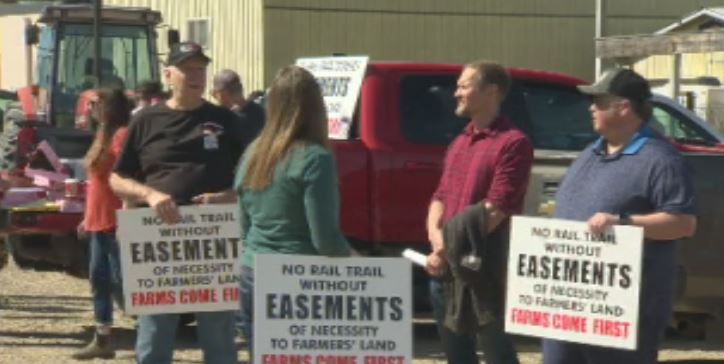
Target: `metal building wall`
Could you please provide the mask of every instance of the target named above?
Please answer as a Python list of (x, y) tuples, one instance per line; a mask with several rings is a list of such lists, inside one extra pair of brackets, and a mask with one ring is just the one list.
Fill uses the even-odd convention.
[[(718, 77), (721, 82), (724, 82), (724, 52), (711, 52), (709, 53), (699, 53), (683, 54), (681, 62), (681, 77), (685, 79), (706, 76)], [(650, 79), (667, 79), (671, 77), (673, 57), (665, 55), (656, 55), (637, 62), (634, 66), (635, 70)]]
[[(706, 76), (711, 76), (719, 78), (724, 83), (724, 52), (709, 52), (707, 53), (696, 53), (682, 54), (681, 59), (681, 77), (685, 79)], [(672, 76), (673, 57), (670, 55), (657, 55), (640, 60), (635, 63), (635, 69), (650, 79), (666, 79)], [(710, 18), (702, 18), (693, 20), (689, 23), (671, 30), (672, 33), (684, 32), (689, 33), (700, 31), (699, 27), (710, 20)], [(687, 14), (683, 14), (680, 19), (686, 17)]]
[[(32, 64), (29, 70), (24, 37), (25, 20), (33, 22), (39, 17), (40, 11), (45, 3), (39, 4), (6, 4), (0, 5), (0, 89), (9, 90), (13, 90), (27, 85), (28, 76), (32, 76)], [(35, 60), (31, 58), (31, 63)]]
[[(465, 62), (480, 58), (496, 59), (509, 65), (564, 72), (587, 79), (593, 78), (594, 46), (594, 0), (186, 0), (104, 0), (110, 5), (149, 6), (162, 12), (167, 23), (181, 30), (183, 39), (188, 18), (210, 17), (212, 32), (212, 72), (227, 67), (239, 71), (244, 78), (248, 91), (267, 85), (278, 68), (293, 62), (297, 57), (327, 55), (334, 53), (367, 54), (374, 60), (407, 60), (431, 62)], [(608, 0), (606, 35), (647, 33), (667, 25), (702, 6), (724, 6), (724, 0)], [(165, 33), (162, 29), (160, 40), (161, 50), (165, 51)]]
[[(593, 77), (595, 0), (365, 0), (264, 0), (266, 80), (271, 78), (275, 69), (292, 62), (297, 57), (337, 53), (368, 54), (374, 60), (412, 60), (434, 62), (465, 62), (480, 58), (496, 59), (509, 65), (564, 72), (588, 79)], [(701, 6), (722, 6), (724, 0), (608, 0), (607, 35), (651, 32), (670, 23)]]
[[(0, 89), (9, 90), (14, 90), (28, 85), (28, 78), (31, 77), (35, 81), (34, 69), (35, 59), (32, 57), (29, 61), (24, 40), (24, 30), (26, 21), (34, 21), (38, 17), (35, 15), (16, 15), (14, 16), (6, 16), (0, 17), (0, 46)], [(33, 57), (36, 55), (34, 51)]]
[[(139, 6), (148, 7), (161, 12), (165, 23), (176, 29), (180, 30), (181, 40), (187, 40), (187, 20), (209, 18), (211, 38), (210, 47), (206, 52), (213, 60), (209, 68), (209, 82), (207, 90), (210, 90), (212, 75), (221, 69), (230, 68), (240, 73), (247, 92), (264, 87), (263, 30), (261, 0), (104, 0), (104, 5), (125, 6)], [(159, 51), (163, 53), (163, 61), (167, 52), (167, 45), (166, 28), (159, 28)]]

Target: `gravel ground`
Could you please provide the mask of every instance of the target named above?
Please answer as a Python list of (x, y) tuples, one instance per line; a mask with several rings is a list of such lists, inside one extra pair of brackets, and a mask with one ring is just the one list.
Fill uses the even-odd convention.
[[(16, 265), (10, 264), (0, 272), (0, 364), (45, 364), (78, 363), (69, 357), (74, 351), (83, 346), (92, 333), (93, 318), (88, 285), (87, 281), (73, 278), (60, 273), (44, 273), (20, 270)], [(670, 338), (660, 356), (662, 362), (684, 364), (724, 364), (724, 343), (717, 345), (708, 344), (698, 341)], [(134, 363), (133, 346), (135, 335), (133, 321), (116, 311), (117, 326), (114, 330), (115, 345), (118, 349), (116, 360), (95, 360), (88, 363)], [(443, 363), (442, 357), (433, 326), (424, 322), (415, 325), (415, 363)], [(193, 327), (187, 327), (179, 331), (174, 359), (174, 363), (203, 363), (201, 353), (196, 347)], [(518, 344), (522, 364), (536, 364), (542, 362), (538, 343), (531, 339), (519, 339)], [(245, 350), (239, 350), (239, 359), (244, 362), (247, 358)], [(243, 342), (239, 342), (239, 347), (244, 348)]]

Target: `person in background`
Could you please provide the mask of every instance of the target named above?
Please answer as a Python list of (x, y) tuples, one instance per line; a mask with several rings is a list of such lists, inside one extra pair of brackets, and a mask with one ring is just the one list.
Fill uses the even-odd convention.
[[(263, 108), (251, 99), (244, 99), (243, 94), (244, 90), (239, 76), (236, 72), (226, 69), (219, 72), (214, 78), (212, 95), (220, 105), (229, 109), (238, 115), (241, 120), (241, 128), (243, 132), (249, 140), (255, 139), (259, 134), (263, 128), (265, 115)], [(239, 312), (237, 312), (236, 323), (238, 333), (243, 333), (243, 322)]]
[(594, 129), (601, 137), (581, 153), (568, 170), (556, 195), (555, 218), (586, 221), (592, 233), (599, 234), (614, 225), (631, 225), (643, 228), (644, 235), (637, 345), (636, 350), (624, 350), (545, 339), (543, 343), (543, 359), (545, 364), (653, 364), (657, 363), (658, 347), (671, 316), (677, 276), (677, 241), (695, 234), (697, 222), (693, 185), (687, 164), (681, 154), (669, 143), (657, 135), (648, 124), (652, 111), (650, 86), (643, 77), (629, 69), (612, 69), (594, 85), (578, 86), (581, 92), (592, 96), (591, 114)]
[[(111, 176), (111, 187), (122, 197), (151, 207), (165, 224), (174, 224), (180, 221), (178, 206), (194, 204), (235, 203), (236, 196), (232, 189), (235, 167), (249, 140), (245, 139), (237, 116), (229, 110), (212, 104), (203, 99), (207, 78), (207, 68), (211, 59), (204, 54), (200, 45), (190, 42), (174, 44), (169, 54), (164, 76), (172, 92), (170, 99), (144, 109), (135, 115), (128, 131), (128, 139)], [(180, 314), (139, 315), (136, 345), (137, 363), (142, 364), (171, 364)], [(237, 352), (235, 344), (234, 311), (194, 312), (197, 323), (197, 336), (207, 364), (237, 364)]]
[(250, 92), (247, 97), (247, 98), (250, 102), (254, 102), (261, 105), (262, 104), (262, 100), (261, 99), (265, 96), (265, 92), (261, 90), (256, 90), (251, 92)]
[(264, 108), (250, 99), (244, 98), (244, 90), (239, 74), (232, 70), (224, 69), (214, 76), (212, 95), (220, 105), (229, 109), (239, 115), (242, 121), (242, 128), (251, 136), (256, 137), (264, 126), (265, 120), (265, 115)]
[(136, 95), (136, 107), (133, 109), (132, 114), (136, 113), (145, 107), (155, 105), (165, 100), (166, 96), (163, 90), (162, 84), (159, 81), (147, 80), (139, 83), (135, 91)]
[(94, 140), (85, 158), (85, 163), (89, 179), (84, 217), (78, 228), (79, 236), (89, 235), (90, 241), (90, 281), (92, 289), (94, 314), (96, 323), (96, 329), (92, 340), (88, 345), (72, 355), (75, 360), (86, 360), (98, 358), (107, 359), (116, 357), (111, 342), (111, 329), (113, 321), (113, 296), (122, 304), (123, 301), (118, 243), (115, 238), (116, 222), (116, 210), (121, 208), (121, 201), (112, 191), (109, 182), (110, 173), (119, 155), (127, 135), (127, 125), (130, 118), (131, 102), (121, 89), (100, 89), (97, 101), (94, 105), (94, 117), (100, 124)]
[(242, 234), (244, 245), (241, 288), (241, 307), (242, 329), (249, 346), (250, 357), (253, 361), (253, 296), (254, 278), (253, 263), (257, 254), (295, 254), (337, 256), (349, 256), (351, 250), (339, 227), (339, 196), (336, 169), (327, 134), (327, 117), (320, 88), (312, 75), (301, 67), (287, 66), (280, 70), (272, 84), (268, 94), (268, 120), (260, 135), (249, 148), (236, 175), (234, 185), (240, 206)]
[[(457, 88), (454, 96), (457, 100), (456, 116), (472, 119), (460, 134), (450, 145), (445, 157), (442, 176), (430, 203), (427, 220), (427, 231), (432, 250), (427, 260), (426, 270), (431, 276), (430, 287), (433, 310), (448, 362), (456, 364), (470, 364), (479, 362), (476, 351), (476, 338), (485, 354), (485, 362), (491, 364), (518, 364), (517, 354), (511, 339), (503, 330), (503, 304), (505, 296), (504, 271), (507, 260), (509, 217), (522, 211), (533, 159), (533, 147), (531, 142), (513, 123), (508, 117), (500, 113), (500, 107), (510, 87), (511, 81), (508, 72), (499, 64), (487, 61), (478, 61), (465, 66), (457, 82)], [(475, 332), (456, 332), (444, 324), (447, 310), (452, 307), (449, 302), (453, 295), (446, 295), (440, 278), (449, 265), (446, 247), (451, 242), (443, 240), (443, 227), (454, 217), (462, 213), (469, 207), (477, 204), (483, 205), (487, 230), (486, 243), (486, 257), (482, 264), (489, 280), (486, 300), (482, 303)]]

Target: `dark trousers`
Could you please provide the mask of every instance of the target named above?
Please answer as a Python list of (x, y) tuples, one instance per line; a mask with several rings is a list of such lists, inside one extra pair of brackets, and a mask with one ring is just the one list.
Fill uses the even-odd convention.
[(453, 364), (478, 364), (479, 360), (476, 351), (476, 338), (485, 356), (485, 363), (490, 364), (519, 364), (515, 349), (510, 336), (504, 332), (502, 318), (481, 328), (477, 335), (462, 335), (454, 333), (443, 325), (445, 314), (445, 297), (442, 283), (436, 279), (430, 279), (430, 294), (433, 312), (442, 344), (448, 363)]

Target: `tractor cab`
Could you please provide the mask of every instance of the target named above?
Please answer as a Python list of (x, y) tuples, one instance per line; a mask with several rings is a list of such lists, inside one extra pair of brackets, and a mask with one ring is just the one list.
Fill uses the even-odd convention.
[[(44, 8), (35, 29), (25, 32), (37, 37), (28, 36), (29, 41), (37, 41), (37, 85), (30, 94), (36, 98), (35, 119), (60, 128), (72, 128), (76, 126), (76, 108), (80, 94), (97, 86), (93, 72), (96, 61), (94, 55), (93, 8), (89, 5), (56, 5)], [(102, 9), (102, 18), (100, 36), (101, 49), (99, 63), (101, 86), (114, 86), (132, 90), (143, 80), (159, 80), (155, 27), (161, 23), (161, 13), (145, 8), (111, 8), (107, 7)], [(86, 124), (82, 119), (78, 124)]]
[[(28, 25), (25, 30), (26, 45), (30, 53), (35, 50), (36, 58), (33, 84), (17, 90), (17, 103), (6, 110), (0, 137), (0, 172), (16, 171), (27, 163), (29, 155), (43, 139), (49, 142), (62, 158), (78, 158), (78, 155), (64, 155), (63, 150), (83, 151), (88, 148), (92, 139), (89, 105), (95, 94), (95, 85), (120, 87), (131, 91), (141, 82), (147, 80), (159, 80), (158, 59), (156, 43), (156, 27), (162, 22), (161, 13), (147, 8), (137, 8), (105, 7), (101, 9), (101, 22), (99, 35), (100, 55), (96, 61), (94, 25), (94, 7), (90, 5), (51, 5), (43, 8), (36, 24)], [(100, 82), (96, 82), (94, 74), (95, 62), (98, 62)]]

